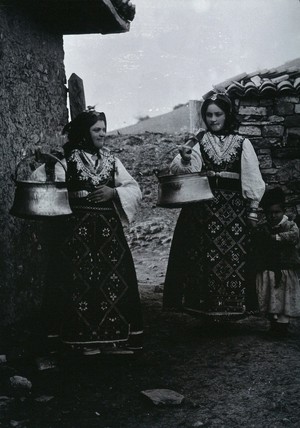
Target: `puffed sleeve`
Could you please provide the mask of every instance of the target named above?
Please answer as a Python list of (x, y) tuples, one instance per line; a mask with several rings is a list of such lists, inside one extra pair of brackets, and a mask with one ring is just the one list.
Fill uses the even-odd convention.
[(250, 207), (258, 207), (260, 201), (265, 191), (265, 184), (262, 177), (259, 167), (259, 163), (254, 149), (251, 143), (247, 138), (243, 142), (243, 146), (241, 158), (241, 181), (242, 191), (243, 197), (250, 201)]
[(118, 194), (118, 199), (114, 201), (115, 207), (122, 221), (126, 224), (130, 223), (133, 219), (140, 203), (142, 198), (142, 194), (138, 184), (134, 178), (130, 175), (124, 166), (118, 158), (116, 158), (115, 169), (115, 187)]
[(170, 168), (171, 173), (176, 175), (180, 174), (184, 174), (196, 172), (200, 172), (202, 168), (202, 157), (201, 157), (199, 144), (197, 143), (193, 148), (192, 154), (191, 156), (191, 160), (188, 164), (184, 163), (179, 153), (176, 157), (175, 157), (171, 163)]

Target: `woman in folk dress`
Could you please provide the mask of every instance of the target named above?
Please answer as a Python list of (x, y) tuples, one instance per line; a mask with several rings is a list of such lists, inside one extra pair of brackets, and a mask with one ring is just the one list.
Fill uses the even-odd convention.
[(199, 171), (207, 171), (214, 199), (188, 205), (181, 209), (173, 237), (165, 281), (163, 302), (164, 308), (180, 308), (194, 315), (227, 316), (240, 316), (245, 313), (246, 297), (246, 286), (245, 267), (247, 247), (247, 237), (249, 228), (256, 225), (257, 217), (257, 209), (265, 189), (265, 184), (262, 179), (256, 154), (250, 141), (233, 132), (234, 120), (231, 101), (225, 94), (215, 94), (203, 102), (201, 113), (207, 128), (206, 132), (197, 135), (197, 139), (192, 151), (184, 145), (171, 164), (172, 174), (181, 174)]
[[(104, 146), (107, 123), (105, 114), (91, 110), (80, 114), (63, 129), (69, 140), (64, 147), (66, 172), (58, 162), (55, 167), (56, 180), (66, 180), (70, 203), (73, 214), (61, 223), (60, 234), (55, 243), (53, 260), (45, 304), (45, 315), (51, 336), (58, 335), (62, 342), (80, 350), (85, 354), (93, 354), (103, 352), (133, 352), (142, 348), (142, 315), (136, 275), (132, 256), (125, 237), (121, 221), (125, 224), (131, 222), (141, 199), (141, 192), (137, 183), (127, 171), (119, 159), (110, 153)], [(35, 171), (33, 178), (39, 180), (46, 180), (45, 167), (42, 166)]]

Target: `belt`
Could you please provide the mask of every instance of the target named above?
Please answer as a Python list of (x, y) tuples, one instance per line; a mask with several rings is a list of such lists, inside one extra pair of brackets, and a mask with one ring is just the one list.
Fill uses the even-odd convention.
[(110, 201), (99, 203), (91, 203), (87, 202), (85, 198), (77, 198), (75, 199), (70, 199), (70, 204), (71, 210), (76, 211), (80, 210), (103, 211), (113, 211), (114, 209), (113, 203)]
[(72, 205), (71, 207), (72, 211), (81, 211), (79, 210), (88, 211), (113, 211), (113, 209), (112, 207), (88, 206), (83, 206), (85, 205), (80, 206)]
[(226, 190), (241, 191), (241, 187), (240, 174), (232, 172), (220, 171), (222, 172), (207, 171), (207, 175), (209, 180), (209, 183), (212, 189), (221, 189)]
[(209, 170), (208, 172), (207, 170), (207, 176), (210, 177), (218, 177), (222, 178), (238, 180), (240, 179), (240, 175), (239, 173), (223, 171), (217, 172)]

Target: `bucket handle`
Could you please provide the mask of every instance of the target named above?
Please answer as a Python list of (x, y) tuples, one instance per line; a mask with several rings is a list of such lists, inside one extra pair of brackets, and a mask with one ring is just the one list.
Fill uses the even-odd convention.
[[(186, 147), (190, 149), (191, 151), (195, 152), (202, 162), (202, 159), (201, 154), (192, 147), (191, 146), (187, 144), (182, 144), (184, 145), (177, 145), (173, 147), (166, 152), (162, 158), (162, 161), (166, 156), (167, 155), (173, 151), (173, 150), (178, 149), (181, 147)], [(153, 171), (157, 178), (158, 177), (160, 172), (158, 168), (157, 168), (153, 170)]]
[[(26, 155), (17, 163), (14, 175), (12, 175), (12, 179), (15, 183), (17, 180), (17, 176), (20, 165), (23, 161), (33, 156), (33, 154), (29, 153), (31, 154)], [(39, 155), (37, 156), (47, 156), (59, 162), (65, 171), (66, 174), (67, 172), (65, 165), (61, 162), (61, 160), (57, 158), (57, 157), (49, 153), (42, 153), (38, 151), (35, 152)]]

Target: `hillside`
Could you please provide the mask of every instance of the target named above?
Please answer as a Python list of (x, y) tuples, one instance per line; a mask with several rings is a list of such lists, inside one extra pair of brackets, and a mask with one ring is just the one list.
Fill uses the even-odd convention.
[(116, 130), (110, 132), (110, 134), (142, 134), (146, 132), (178, 133), (187, 132), (190, 126), (190, 115), (189, 104), (184, 105), (184, 106), (177, 108), (170, 112), (165, 114), (156, 116), (146, 119), (142, 120), (137, 123), (133, 125), (129, 126)]

